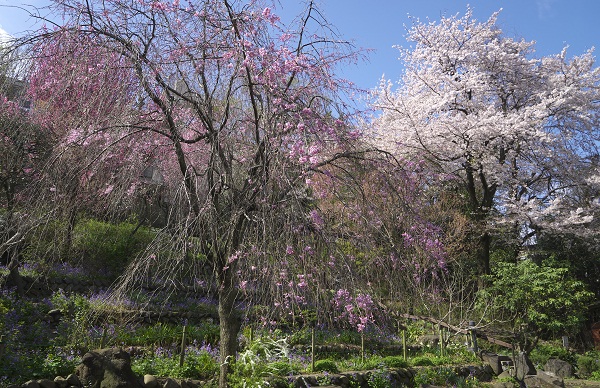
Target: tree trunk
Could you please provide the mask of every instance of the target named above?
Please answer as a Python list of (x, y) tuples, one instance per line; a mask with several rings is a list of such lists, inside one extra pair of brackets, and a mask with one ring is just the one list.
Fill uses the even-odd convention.
[(220, 365), (219, 388), (227, 388), (227, 376), (231, 370), (231, 365), (235, 360), (238, 342), (237, 338), (241, 325), (240, 315), (235, 310), (235, 302), (237, 291), (235, 284), (233, 267), (220, 271), (220, 277), (221, 281), (219, 287), (218, 296), (219, 300), (218, 311), (220, 323)]
[(480, 237), (479, 242), (477, 258), (478, 270), (479, 275), (487, 275), (491, 273), (490, 266), (490, 256), (491, 240), (492, 240), (491, 236), (488, 232), (484, 232)]
[(18, 269), (19, 265), (18, 254), (18, 250), (15, 249), (13, 252), (13, 256), (8, 266), (9, 272), (7, 284), (10, 288), (12, 286), (16, 287), (17, 295), (22, 298), (25, 294), (24, 282), (20, 274)]

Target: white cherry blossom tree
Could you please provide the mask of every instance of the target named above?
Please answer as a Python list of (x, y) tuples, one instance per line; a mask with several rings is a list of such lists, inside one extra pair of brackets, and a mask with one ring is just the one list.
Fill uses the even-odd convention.
[(595, 198), (587, 194), (594, 192), (599, 134), (600, 70), (594, 64), (593, 50), (568, 59), (566, 46), (559, 55), (535, 58), (534, 43), (505, 36), (497, 24), (498, 11), (485, 22), (474, 20), (471, 8), (462, 16), (444, 17), (438, 22), (416, 20), (408, 30), (407, 39), (413, 46), (400, 49), (404, 70), (396, 89), (391, 82), (383, 80), (374, 94), (373, 107), (382, 112), (373, 127), (373, 134), (379, 146), (397, 155), (417, 155), (432, 162), (450, 179), (456, 179), (468, 201), (470, 214), (480, 232), (477, 258), (480, 272), (488, 274), (491, 241), (496, 229), (511, 226), (522, 243), (528, 242), (540, 230), (559, 232), (585, 231), (582, 227), (591, 221)]

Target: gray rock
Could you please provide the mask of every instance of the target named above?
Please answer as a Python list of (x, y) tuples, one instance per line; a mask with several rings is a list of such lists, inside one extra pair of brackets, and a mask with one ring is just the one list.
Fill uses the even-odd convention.
[(549, 372), (559, 377), (564, 378), (568, 378), (573, 377), (573, 368), (571, 364), (565, 361), (558, 359), (549, 359), (544, 367), (544, 372)]
[(49, 318), (52, 322), (58, 322), (61, 318), (63, 314), (61, 310), (59, 309), (51, 309), (47, 314)]
[(82, 362), (76, 369), (76, 373), (80, 380), (83, 386), (91, 388), (143, 388), (142, 384), (133, 373), (131, 369), (130, 355), (122, 349), (118, 348), (109, 348), (86, 353), (82, 358)]
[(526, 353), (520, 352), (515, 358), (514, 362), (515, 366), (515, 376), (518, 381), (523, 381), (526, 376), (531, 375), (536, 375), (537, 372), (533, 364), (530, 360)]
[(202, 382), (199, 380), (182, 380), (181, 383), (181, 388), (198, 388), (202, 386)]
[(525, 377), (523, 381), (528, 388), (565, 388), (564, 381), (562, 378), (551, 375), (540, 370), (536, 375), (530, 375)]
[(159, 388), (160, 386), (159, 382), (155, 376), (147, 374), (143, 376), (144, 386), (147, 388)]
[(57, 388), (68, 388), (70, 384), (68, 382), (65, 378), (61, 376), (56, 376), (58, 377), (55, 377), (54, 381)]
[(40, 388), (40, 386), (38, 382), (33, 380), (30, 380), (28, 381), (22, 385), (22, 388)]
[(40, 379), (42, 380), (38, 380), (38, 384), (39, 384), (41, 388), (56, 388), (56, 383), (52, 380), (44, 379)]
[(503, 372), (502, 362), (510, 362), (511, 358), (507, 356), (500, 355), (490, 352), (484, 352), (486, 351), (480, 353), (480, 357), (484, 363), (486, 363), (490, 365), (492, 369), (494, 374), (497, 376)]
[(73, 386), (80, 387), (82, 386), (81, 382), (79, 378), (76, 374), (71, 374), (67, 376), (66, 380), (69, 386)]
[(163, 386), (163, 388), (179, 388), (181, 387), (179, 383), (178, 383), (174, 380), (170, 378), (167, 378), (164, 383)]

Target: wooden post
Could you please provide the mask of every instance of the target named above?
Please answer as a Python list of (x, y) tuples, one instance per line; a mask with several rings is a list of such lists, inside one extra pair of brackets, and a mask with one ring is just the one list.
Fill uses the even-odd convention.
[(474, 353), (478, 353), (477, 338), (476, 336), (475, 323), (474, 321), (469, 321), (469, 329), (471, 340), (472, 347), (471, 349)]
[(403, 354), (403, 358), (406, 362), (407, 358), (407, 353), (406, 336), (406, 330), (402, 330), (402, 336)]
[(315, 370), (315, 328), (313, 325), (311, 332), (311, 371), (314, 372)]
[(5, 348), (4, 337), (3, 335), (0, 335), (0, 359), (4, 358), (3, 357)]
[(101, 339), (100, 348), (101, 349), (103, 349), (106, 343), (107, 331), (106, 327), (104, 327), (103, 330)]
[(444, 334), (443, 329), (441, 325), (438, 325), (439, 342), (440, 352), (440, 356), (444, 357)]
[(185, 325), (184, 324), (183, 329), (181, 345), (181, 349), (179, 362), (179, 366), (183, 368), (185, 355), (186, 337), (186, 332), (187, 326)]
[(364, 332), (361, 332), (361, 360), (364, 365), (365, 359), (365, 354), (364, 337)]

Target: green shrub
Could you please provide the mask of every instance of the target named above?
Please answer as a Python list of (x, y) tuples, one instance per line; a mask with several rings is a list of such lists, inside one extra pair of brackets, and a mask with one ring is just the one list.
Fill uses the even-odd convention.
[(136, 374), (141, 375), (150, 374), (161, 377), (186, 378), (199, 379), (206, 380), (214, 377), (218, 374), (219, 368), (218, 362), (209, 354), (205, 352), (198, 352), (200, 353), (186, 355), (183, 366), (179, 367), (179, 356), (166, 356), (163, 354), (153, 355), (145, 355), (141, 357), (132, 358), (132, 369)]
[(409, 366), (408, 362), (401, 357), (399, 356), (388, 356), (383, 358), (383, 364), (388, 367), (391, 368), (405, 368)]
[(450, 386), (460, 388), (466, 388), (477, 387), (478, 383), (477, 379), (471, 376), (465, 378), (456, 374), (455, 370), (450, 367), (438, 367), (434, 368), (425, 368), (418, 371), (414, 378), (415, 386), (429, 385), (440, 386)]
[(574, 364), (576, 363), (576, 355), (568, 350), (561, 346), (552, 345), (548, 344), (539, 344), (530, 354), (530, 359), (535, 365), (543, 367), (549, 359), (556, 358)]
[[(531, 333), (554, 333), (576, 331), (586, 318), (586, 309), (588, 304), (593, 298), (594, 294), (587, 290), (586, 284), (574, 278), (569, 272), (569, 268), (556, 267), (538, 264), (531, 260), (521, 260), (516, 263), (502, 262), (496, 263), (492, 270), (493, 275), (484, 276), (488, 285), (477, 292), (477, 305), (485, 308), (490, 314), (490, 319), (499, 316), (513, 316), (512, 328), (516, 335), (515, 339), (520, 348), (527, 352), (533, 351), (539, 337)], [(564, 312), (567, 305), (569, 313)]]
[(339, 373), (339, 370), (336, 363), (333, 360), (329, 359), (322, 359), (324, 360), (319, 360), (315, 362), (314, 368), (313, 372), (322, 372)]
[(416, 357), (415, 357), (410, 360), (412, 365), (415, 366), (434, 366), (433, 362), (429, 357), (425, 356), (418, 356)]
[(367, 358), (363, 361), (361, 357), (360, 360), (357, 364), (359, 370), (371, 370), (380, 368), (384, 365), (383, 360), (380, 356), (372, 356)]
[(600, 371), (600, 352), (592, 351), (593, 352), (588, 352), (584, 355), (580, 355), (577, 360), (577, 366), (578, 374), (580, 378), (586, 378), (591, 377), (594, 373)]

